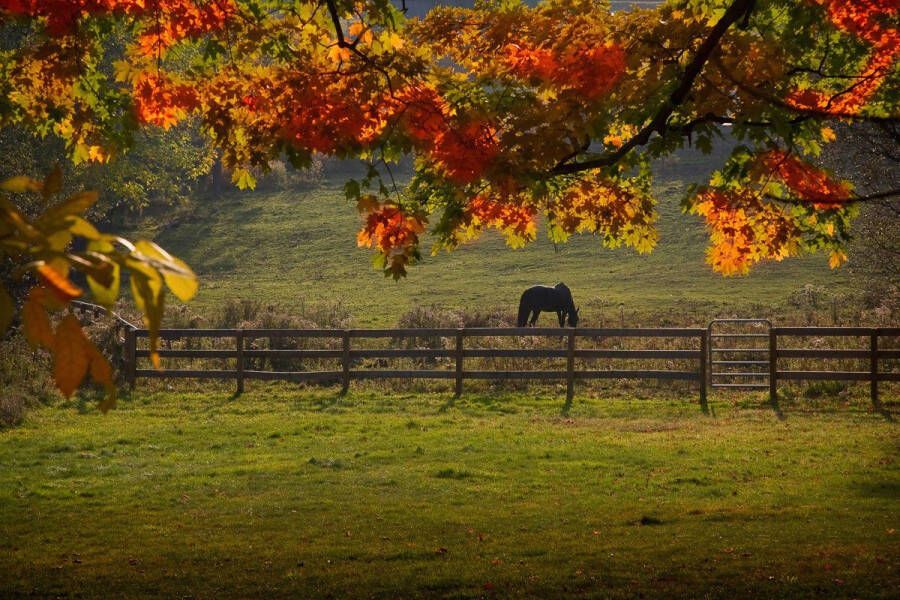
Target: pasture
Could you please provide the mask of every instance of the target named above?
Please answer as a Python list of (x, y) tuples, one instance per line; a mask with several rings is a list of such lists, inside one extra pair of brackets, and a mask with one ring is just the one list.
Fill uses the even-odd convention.
[[(667, 181), (660, 186), (660, 242), (650, 255), (639, 255), (627, 248), (606, 249), (592, 236), (575, 236), (567, 243), (554, 247), (540, 226), (537, 241), (520, 250), (509, 250), (496, 232), (487, 231), (482, 238), (451, 253), (428, 256), (432, 241), (426, 236), (423, 244), (424, 262), (412, 267), (407, 278), (395, 283), (371, 267), (371, 251), (356, 248), (355, 236), (361, 220), (336, 183), (325, 182), (322, 186), (300, 191), (237, 193), (197, 206), (194, 215), (156, 233), (157, 242), (193, 266), (202, 281), (199, 293), (189, 310), (209, 317), (231, 300), (244, 298), (283, 305), (290, 314), (299, 314), (303, 304), (339, 301), (351, 312), (354, 326), (395, 326), (400, 316), (416, 306), (439, 305), (473, 312), (500, 306), (514, 317), (521, 292), (531, 285), (565, 282), (571, 289), (585, 326), (619, 326), (625, 310), (624, 326), (659, 325), (649, 313), (665, 314), (683, 324), (701, 326), (712, 316), (726, 314), (760, 315), (777, 305), (781, 307), (807, 283), (842, 297), (854, 289), (846, 269), (830, 271), (824, 254), (761, 265), (748, 277), (726, 278), (712, 272), (704, 260), (707, 237), (699, 218), (679, 213), (678, 199), (683, 187), (677, 182)], [(552, 315), (544, 315), (538, 324), (547, 326), (556, 323)], [(822, 315), (829, 313), (831, 303), (823, 296)], [(845, 301), (838, 304), (847, 312)]]
[(4, 597), (322, 597), (710, 597), (892, 597), (900, 584), (897, 498), (900, 491), (897, 425), (873, 413), (861, 389), (840, 399), (785, 401), (785, 420), (775, 417), (762, 395), (712, 396), (710, 416), (701, 414), (695, 401), (661, 389), (650, 399), (621, 388), (614, 396), (578, 398), (567, 417), (560, 416), (560, 389), (468, 394), (453, 402), (449, 394), (385, 392), (369, 387), (339, 398), (335, 392), (256, 383), (238, 398), (223, 388), (152, 386), (121, 400), (118, 409), (102, 417), (85, 398), (31, 411), (23, 425), (0, 436), (0, 595)]

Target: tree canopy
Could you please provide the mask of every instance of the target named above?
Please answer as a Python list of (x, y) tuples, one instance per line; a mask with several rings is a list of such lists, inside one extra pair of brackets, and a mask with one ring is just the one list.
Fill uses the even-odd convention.
[[(345, 187), (365, 218), (357, 241), (376, 250), (376, 265), (396, 278), (420, 258), (420, 236), (430, 224), (437, 240), (434, 250), (451, 249), (490, 228), (499, 229), (513, 248), (534, 239), (541, 224), (555, 242), (580, 232), (597, 235), (605, 246), (651, 251), (657, 240), (651, 161), (689, 145), (708, 150), (725, 128), (738, 143), (728, 160), (706, 182), (696, 182), (682, 200), (684, 209), (705, 220), (710, 236), (708, 263), (723, 275), (746, 274), (754, 264), (815, 251), (827, 251), (832, 268), (843, 263), (856, 201), (897, 196), (897, 190), (877, 190), (860, 197), (849, 183), (817, 165), (823, 144), (836, 143), (837, 120), (887, 126), (898, 122), (898, 0), (673, 0), (656, 7), (614, 12), (602, 0), (550, 0), (530, 6), (515, 0), (478, 1), (474, 8), (437, 7), (422, 18), (407, 19), (405, 3), (386, 0), (0, 0), (0, 15), (12, 41), (0, 51), (0, 121), (64, 139), (73, 162), (114, 160), (133, 144), (134, 132), (143, 127), (171, 128), (187, 119), (197, 119), (239, 187), (253, 187), (255, 173), (282, 158), (303, 169), (318, 155), (361, 158), (370, 164), (368, 176)], [(67, 241), (48, 242), (56, 232), (32, 221), (27, 244), (13, 203), (4, 200), (0, 214), (0, 249), (17, 260), (34, 263), (51, 289), (66, 289), (68, 269), (92, 261), (130, 268), (137, 301), (157, 326), (165, 279), (176, 293), (191, 296), (179, 285), (192, 277), (188, 268), (148, 242), (121, 249), (99, 233), (90, 258), (66, 252)], [(390, 165), (411, 154), (416, 173), (404, 188), (395, 183)], [(64, 213), (72, 236), (87, 233), (74, 209)], [(6, 189), (39, 189), (38, 183), (22, 180)]]

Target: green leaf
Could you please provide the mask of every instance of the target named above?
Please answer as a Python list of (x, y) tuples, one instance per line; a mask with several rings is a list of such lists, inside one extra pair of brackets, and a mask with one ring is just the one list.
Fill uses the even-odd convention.
[(345, 183), (344, 188), (344, 192), (347, 199), (351, 201), (355, 202), (359, 200), (361, 194), (361, 190), (360, 183), (354, 179), (350, 179)]

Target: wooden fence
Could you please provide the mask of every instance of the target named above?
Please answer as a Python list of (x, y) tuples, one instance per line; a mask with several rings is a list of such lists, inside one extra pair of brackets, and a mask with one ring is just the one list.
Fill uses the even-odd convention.
[[(547, 381), (566, 380), (568, 404), (573, 399), (575, 380), (604, 379), (644, 379), (693, 381), (698, 383), (701, 404), (706, 404), (706, 328), (673, 328), (639, 329), (479, 328), (435, 329), (169, 329), (160, 331), (160, 339), (167, 340), (185, 338), (227, 338), (233, 340), (233, 347), (228, 349), (160, 349), (160, 358), (215, 358), (235, 360), (235, 368), (226, 370), (162, 370), (136, 368), (137, 359), (149, 357), (149, 350), (136, 348), (136, 340), (148, 336), (147, 330), (135, 329), (127, 339), (126, 377), (132, 386), (136, 377), (173, 377), (234, 379), (240, 393), (247, 379), (340, 383), (345, 393), (353, 380), (396, 378), (405, 379), (454, 379), (456, 396), (462, 395), (464, 380), (506, 380), (521, 379)], [(578, 338), (689, 338), (695, 341), (695, 349), (612, 349), (578, 348)], [(696, 366), (694, 370), (652, 369), (603, 370), (574, 368), (576, 359), (604, 359), (624, 360), (647, 359), (689, 360)], [(565, 370), (469, 370), (465, 368), (466, 360), (473, 358), (567, 359)], [(338, 363), (334, 370), (316, 371), (267, 371), (246, 369), (247, 358), (333, 359)], [(453, 369), (355, 369), (356, 361), (368, 358), (452, 359)], [(341, 349), (248, 349), (246, 343), (257, 338), (329, 338), (340, 341)], [(465, 342), (474, 338), (512, 337), (540, 337), (566, 341), (563, 348), (505, 348), (473, 347)], [(453, 339), (452, 348), (354, 348), (353, 341), (367, 338), (416, 339), (436, 337)]]
[[(116, 317), (116, 327), (123, 329), (124, 344), (123, 353), (126, 382), (133, 387), (137, 378), (206, 378), (234, 380), (240, 394), (247, 379), (327, 383), (340, 383), (344, 394), (353, 380), (397, 378), (402, 379), (453, 379), (456, 396), (462, 395), (464, 380), (515, 380), (566, 381), (566, 405), (573, 400), (575, 380), (614, 379), (679, 380), (697, 382), (700, 405), (706, 410), (709, 377), (711, 328), (478, 328), (394, 329), (164, 329), (159, 332), (162, 340), (194, 338), (230, 339), (230, 348), (200, 349), (159, 349), (160, 358), (234, 359), (234, 369), (166, 369), (138, 368), (138, 360), (150, 357), (149, 349), (138, 347), (138, 339), (147, 338), (150, 333)], [(880, 339), (900, 337), (900, 328), (836, 327), (769, 327), (767, 357), (770, 401), (777, 402), (777, 386), (780, 381), (814, 380), (821, 381), (869, 381), (872, 401), (880, 410), (878, 382), (900, 380), (900, 372), (880, 367), (883, 361), (900, 359), (900, 349), (880, 347)], [(566, 359), (564, 370), (502, 370), (466, 369), (467, 358)], [(621, 349), (579, 347), (578, 340), (609, 338), (687, 339), (693, 348)], [(688, 361), (695, 369), (576, 369), (578, 359)], [(333, 370), (301, 371), (248, 369), (248, 359), (274, 359), (334, 360), (337, 364)], [(356, 369), (359, 359), (450, 359), (452, 369)], [(523, 337), (565, 341), (564, 348), (492, 348), (467, 344), (467, 339)], [(779, 362), (794, 359), (826, 361), (845, 359), (866, 360), (868, 369), (851, 371), (779, 369)], [(442, 348), (355, 348), (354, 340), (381, 338), (413, 340), (438, 337), (454, 341)], [(329, 339), (340, 342), (340, 348), (257, 349), (247, 343), (262, 338)], [(867, 348), (785, 348), (781, 341), (811, 337), (826, 338), (866, 338)], [(97, 316), (103, 308), (77, 301), (76, 306), (83, 314)]]
[[(769, 332), (769, 390), (770, 398), (773, 402), (777, 400), (777, 386), (779, 381), (813, 380), (822, 381), (870, 381), (870, 396), (875, 408), (881, 409), (878, 383), (882, 381), (900, 381), (900, 372), (884, 370), (880, 368), (881, 361), (900, 359), (900, 349), (890, 348), (879, 348), (879, 339), (900, 336), (900, 328), (834, 327), (772, 327)], [(853, 359), (867, 361), (869, 369), (852, 371), (812, 370), (783, 370), (778, 368), (779, 362), (787, 359), (815, 359), (819, 361), (827, 361)], [(789, 348), (779, 347), (779, 339), (806, 338), (810, 337), (831, 338), (839, 337), (862, 338), (867, 348)]]

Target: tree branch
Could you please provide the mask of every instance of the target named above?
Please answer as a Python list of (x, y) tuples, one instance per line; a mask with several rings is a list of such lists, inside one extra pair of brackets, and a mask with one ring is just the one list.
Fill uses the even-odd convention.
[(715, 24), (686, 68), (678, 85), (667, 100), (659, 109), (652, 120), (614, 152), (609, 152), (595, 158), (577, 163), (559, 163), (549, 172), (553, 175), (570, 174), (615, 164), (635, 147), (645, 145), (653, 133), (664, 134), (667, 128), (667, 121), (677, 107), (684, 102), (693, 86), (695, 80), (698, 76), (730, 26), (743, 18), (747, 18), (755, 3), (755, 0), (734, 0), (719, 21)]
[(844, 200), (835, 201), (834, 199), (824, 198), (820, 200), (794, 199), (788, 199), (767, 194), (764, 196), (768, 199), (787, 204), (799, 204), (806, 205), (814, 203), (821, 204), (827, 204), (839, 202), (846, 203), (868, 202), (889, 199), (900, 198), (900, 187), (894, 189), (881, 191), (861, 196), (853, 196)]
[(384, 76), (389, 90), (392, 95), (394, 89), (391, 77), (387, 70), (374, 62), (365, 53), (361, 52), (357, 46), (362, 38), (360, 34), (353, 42), (347, 42), (343, 32), (338, 12), (334, 0), (325, 0), (336, 34), (338, 47), (349, 49), (353, 54), (357, 56), (366, 64)]

